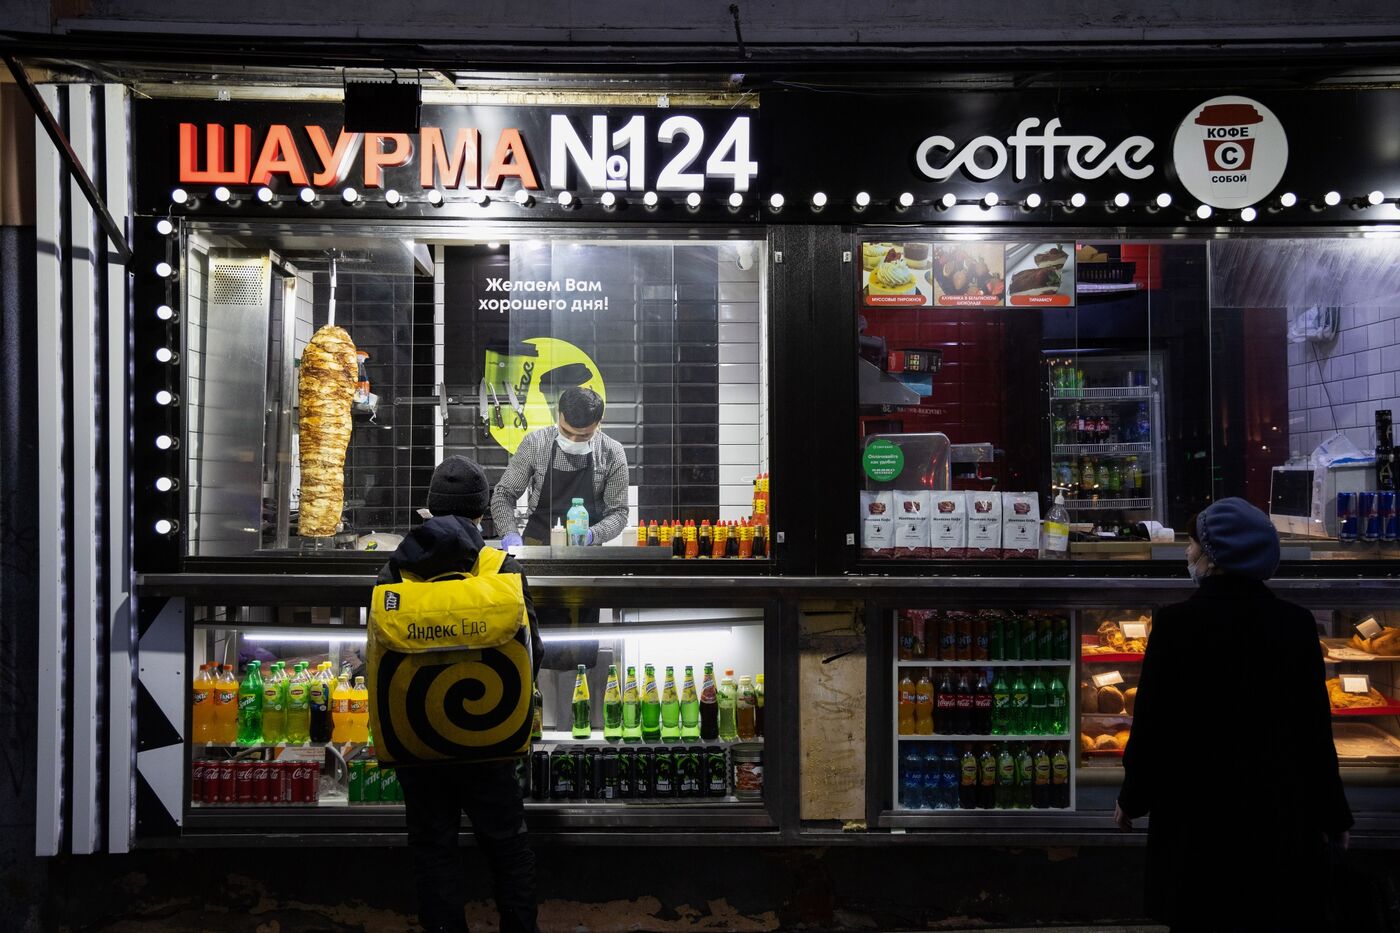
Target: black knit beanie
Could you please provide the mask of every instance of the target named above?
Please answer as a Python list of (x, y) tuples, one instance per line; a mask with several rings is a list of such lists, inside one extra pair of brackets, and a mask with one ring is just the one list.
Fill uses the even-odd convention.
[(489, 501), (490, 485), (484, 471), (476, 462), (464, 456), (455, 455), (446, 459), (437, 466), (431, 479), (426, 507), (435, 516), (454, 515), (475, 520), (483, 517)]

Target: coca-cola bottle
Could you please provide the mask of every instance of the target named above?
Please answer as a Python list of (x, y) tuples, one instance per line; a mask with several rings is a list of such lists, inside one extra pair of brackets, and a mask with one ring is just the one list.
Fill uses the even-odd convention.
[(971, 734), (975, 732), (974, 722), (974, 698), (972, 686), (967, 672), (962, 672), (958, 680), (956, 697), (956, 720), (959, 727), (957, 734)]
[(971, 732), (978, 735), (991, 735), (991, 722), (994, 700), (992, 692), (985, 669), (978, 673), (978, 678), (974, 692), (974, 719)]
[(957, 699), (950, 671), (945, 669), (936, 691), (935, 714), (935, 730), (937, 734), (944, 735), (958, 734), (956, 718), (957, 710)]

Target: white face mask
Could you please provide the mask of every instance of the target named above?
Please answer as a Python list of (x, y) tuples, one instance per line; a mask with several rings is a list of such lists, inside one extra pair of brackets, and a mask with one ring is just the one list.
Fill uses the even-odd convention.
[(591, 441), (576, 441), (568, 439), (562, 433), (557, 436), (557, 443), (560, 449), (567, 454), (578, 455), (585, 455), (591, 452)]

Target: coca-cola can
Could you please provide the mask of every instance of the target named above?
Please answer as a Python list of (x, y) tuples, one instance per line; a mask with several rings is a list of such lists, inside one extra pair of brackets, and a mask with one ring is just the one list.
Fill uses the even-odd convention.
[(232, 804), (236, 802), (237, 795), (236, 788), (236, 762), (230, 759), (218, 763), (218, 778), (216, 794), (216, 802), (224, 804)]
[(304, 770), (306, 766), (303, 762), (289, 763), (288, 782), (289, 802), (295, 804), (306, 802), (306, 791)]
[(315, 804), (319, 798), (319, 782), (320, 764), (311, 762), (297, 762), (292, 772), (291, 785), (292, 803)]
[(253, 772), (253, 803), (258, 804), (267, 804), (272, 802), (271, 793), (271, 783), (269, 763), (265, 761), (255, 761)]
[(242, 805), (250, 805), (254, 803), (256, 798), (255, 786), (256, 780), (256, 769), (259, 763), (251, 761), (238, 761), (235, 767), (236, 789), (236, 803)]
[(274, 761), (269, 763), (269, 802), (274, 805), (279, 805), (288, 802), (290, 798), (289, 789), (289, 763)]
[(204, 777), (200, 802), (204, 804), (214, 804), (220, 801), (220, 782), (221, 764), (213, 759), (203, 761), (204, 769)]
[(202, 802), (204, 796), (206, 768), (206, 762), (201, 759), (197, 759), (192, 762), (191, 771), (190, 793), (189, 798), (192, 803)]

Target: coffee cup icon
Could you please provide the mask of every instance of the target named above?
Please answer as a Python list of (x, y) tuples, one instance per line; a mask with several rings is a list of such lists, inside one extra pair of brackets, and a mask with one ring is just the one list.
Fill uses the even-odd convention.
[(1265, 119), (1253, 105), (1245, 103), (1229, 103), (1206, 105), (1193, 121), (1200, 131), (1212, 191), (1219, 197), (1250, 195), (1251, 170), (1253, 166), (1256, 127)]

